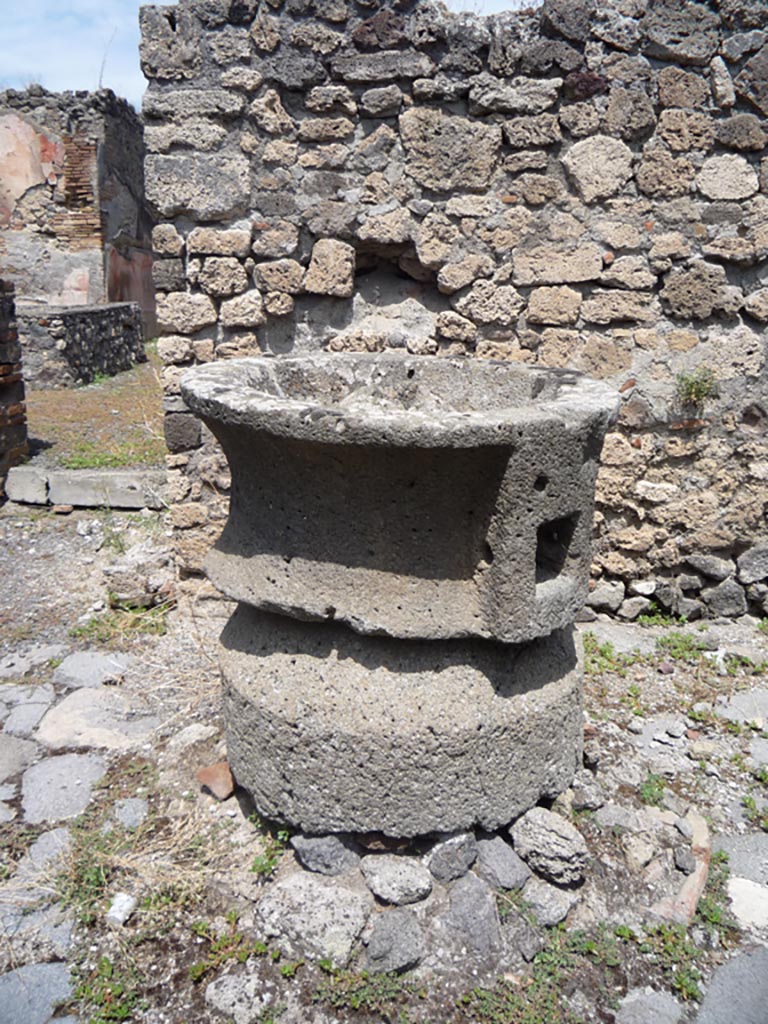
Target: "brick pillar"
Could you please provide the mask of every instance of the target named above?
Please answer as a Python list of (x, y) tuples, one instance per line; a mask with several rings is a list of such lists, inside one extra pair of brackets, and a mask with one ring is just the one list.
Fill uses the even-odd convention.
[(25, 397), (21, 358), (21, 348), (17, 336), (13, 284), (0, 280), (0, 497), (4, 492), (5, 478), (10, 467), (21, 461), (28, 451)]

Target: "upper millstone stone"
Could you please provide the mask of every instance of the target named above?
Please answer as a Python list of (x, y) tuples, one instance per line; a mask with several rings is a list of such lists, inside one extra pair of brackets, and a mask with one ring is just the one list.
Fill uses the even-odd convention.
[[(395, 354), (336, 353), (277, 359), (267, 357), (212, 363), (186, 373), (181, 384), (183, 399), (209, 425), (222, 444), (235, 478), (228, 523), (206, 565), (212, 580), (229, 596), (257, 607), (314, 620), (338, 619), (361, 633), (417, 638), (486, 637), (516, 643), (549, 633), (572, 622), (587, 596), (594, 483), (602, 437), (614, 415), (615, 397), (609, 388), (570, 372), (532, 369), (508, 362), (411, 359)], [(253, 473), (256, 463), (270, 467), (270, 473)]]

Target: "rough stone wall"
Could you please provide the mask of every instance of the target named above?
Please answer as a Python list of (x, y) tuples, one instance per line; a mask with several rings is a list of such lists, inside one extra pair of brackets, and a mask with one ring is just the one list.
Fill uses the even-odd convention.
[(581, 369), (614, 383), (623, 396), (619, 426), (607, 441), (599, 484), (593, 603), (632, 618), (652, 599), (688, 615), (768, 610), (766, 523), (766, 364), (768, 213), (768, 7), (760, 0), (546, 0), (538, 10), (492, 16), (452, 15), (432, 0), (241, 0), (183, 0), (175, 7), (142, 9), (148, 195), (161, 221), (153, 235), (176, 518), (181, 568), (194, 573), (218, 526), (228, 478), (220, 454), (188, 419), (176, 392), (179, 373), (191, 363), (255, 352), (399, 348), (425, 355), (491, 357)]
[(140, 307), (135, 303), (124, 302), (93, 306), (67, 307), (35, 307), (19, 304), (17, 309), (18, 325), (24, 340), (24, 374), (29, 386), (42, 388), (58, 388), (91, 383), (97, 375), (112, 375), (146, 360)]
[(63, 306), (132, 299), (141, 305), (148, 331), (154, 331), (154, 299), (151, 278), (151, 223), (144, 200), (142, 124), (128, 103), (109, 91), (52, 94), (36, 85), (24, 91), (8, 90), (0, 94), (0, 264), (6, 277), (15, 281), (19, 300), (49, 301)]
[(17, 333), (14, 302), (14, 288), (11, 283), (0, 280), (0, 497), (4, 492), (4, 483), (9, 469), (24, 458), (28, 449), (24, 382), (22, 370), (21, 351)]

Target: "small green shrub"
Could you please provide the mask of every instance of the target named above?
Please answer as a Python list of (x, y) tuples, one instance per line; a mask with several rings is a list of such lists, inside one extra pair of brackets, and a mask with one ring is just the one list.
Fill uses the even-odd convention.
[(117, 1021), (128, 1021), (134, 1019), (134, 1011), (141, 1009), (138, 985), (141, 981), (134, 969), (124, 962), (116, 965), (108, 956), (102, 956), (95, 967), (89, 974), (82, 976), (75, 986), (73, 995), (75, 1000), (79, 1001), (88, 1012), (88, 1024), (110, 1024)]
[(397, 1006), (405, 1005), (413, 997), (417, 997), (422, 993), (411, 984), (395, 973), (370, 974), (366, 971), (356, 972), (352, 970), (333, 969), (326, 972), (328, 976), (319, 986), (314, 995), (314, 1001), (324, 1003), (336, 1009), (360, 1010), (381, 1015), (385, 1021), (396, 1021)]
[(683, 405), (699, 409), (709, 400), (719, 397), (719, 390), (716, 378), (712, 369), (708, 367), (699, 367), (691, 371), (682, 372), (677, 375), (676, 382), (676, 396)]
[(238, 916), (236, 912), (231, 911), (226, 915), (227, 927), (223, 934), (217, 936), (208, 922), (198, 921), (191, 927), (195, 935), (206, 940), (210, 944), (205, 959), (189, 966), (189, 976), (193, 983), (198, 983), (209, 973), (218, 969), (230, 961), (243, 963), (251, 956), (261, 956), (267, 953), (267, 946), (261, 942), (253, 942), (246, 939), (243, 933), (238, 930)]
[(660, 805), (664, 795), (666, 785), (663, 777), (649, 772), (646, 778), (637, 791), (640, 799), (644, 804), (656, 806)]
[(672, 631), (656, 640), (656, 646), (665, 656), (673, 660), (678, 660), (694, 664), (701, 660), (704, 647), (702, 642), (689, 634), (676, 631)]
[(274, 832), (267, 831), (264, 837), (264, 850), (255, 857), (250, 870), (258, 875), (261, 880), (265, 881), (273, 876), (290, 836), (290, 832), (286, 830), (278, 830)]
[(584, 655), (584, 668), (585, 674), (595, 676), (608, 672), (612, 672), (620, 676), (626, 675), (627, 667), (641, 660), (643, 656), (636, 652), (629, 654), (618, 653), (610, 641), (599, 642), (595, 634), (590, 631), (585, 631), (582, 636)]
[(729, 856), (723, 851), (715, 851), (711, 857), (706, 887), (697, 907), (695, 920), (708, 927), (711, 933), (716, 935), (720, 945), (725, 946), (733, 945), (738, 941), (739, 931), (738, 925), (730, 910), (730, 903), (727, 891), (727, 885), (729, 874)]
[(637, 623), (644, 626), (661, 626), (666, 627), (679, 624), (683, 624), (687, 622), (686, 616), (676, 616), (662, 608), (657, 602), (652, 601), (647, 611), (638, 616)]

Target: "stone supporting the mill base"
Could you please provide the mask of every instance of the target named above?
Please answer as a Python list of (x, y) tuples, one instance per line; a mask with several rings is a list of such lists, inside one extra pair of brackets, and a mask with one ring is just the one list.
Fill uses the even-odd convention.
[(512, 645), (486, 641), (429, 641), (360, 636), (342, 625), (308, 623), (263, 613), (241, 603), (223, 632), (221, 656), (229, 763), (238, 782), (250, 791), (259, 810), (270, 818), (289, 823), (306, 833), (378, 831), (400, 837), (481, 827), (491, 831), (511, 821), (544, 797), (554, 797), (569, 785), (580, 760), (582, 728), (580, 651), (572, 630), (559, 631), (532, 644)]
[(587, 589), (590, 532), (598, 456), (617, 403), (611, 390), (577, 374), (490, 361), (415, 358), (388, 354), (317, 354), (305, 357), (248, 359), (208, 364), (181, 379), (182, 396), (220, 440), (232, 468), (230, 519), (207, 563), (212, 580), (240, 604), (221, 636), (228, 757), (237, 781), (251, 792), (260, 814), (310, 833), (377, 831), (398, 838), (472, 828), (497, 829), (568, 786), (580, 761), (582, 664), (572, 624)]

